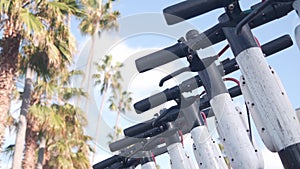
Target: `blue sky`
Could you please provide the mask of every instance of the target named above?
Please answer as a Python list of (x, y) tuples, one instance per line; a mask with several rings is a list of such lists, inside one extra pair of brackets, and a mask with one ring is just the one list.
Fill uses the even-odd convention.
[[(292, 104), (295, 108), (300, 107), (300, 90), (297, 90), (300, 82), (300, 78), (298, 78), (298, 73), (300, 69), (300, 62), (299, 51), (296, 44), (288, 49), (272, 56), (273, 57), (268, 58), (268, 62), (276, 71), (279, 75), (289, 95)], [(254, 34), (259, 40), (262, 44), (272, 40), (280, 36), (285, 34), (289, 34), (293, 39), (295, 44), (294, 33), (295, 26), (299, 23), (299, 18), (293, 10), (288, 16), (272, 22), (255, 29)], [(121, 0), (116, 2), (115, 9), (119, 9), (121, 13), (121, 17), (142, 13), (151, 12), (155, 12), (162, 13), (162, 10), (166, 7), (182, 1), (174, 0), (165, 1), (155, 0), (150, 1), (144, 0)], [(223, 9), (219, 9), (200, 16), (187, 21), (198, 27), (200, 31), (203, 31), (217, 23), (217, 18), (222, 12), (223, 14)], [(246, 1), (241, 0), (240, 2), (243, 9), (246, 9), (252, 5), (260, 1)], [(143, 41), (143, 37), (139, 39), (140, 44), (145, 44), (146, 47), (149, 43), (148, 39)], [(136, 27), (137, 26), (144, 23), (137, 23)], [(184, 36), (185, 32), (182, 32), (182, 36)], [(133, 46), (136, 44), (128, 44)]]
[[(283, 84), (284, 85), (292, 104), (295, 109), (300, 107), (300, 91), (298, 87), (300, 82), (299, 74), (300, 70), (300, 60), (298, 48), (294, 45), (288, 49), (272, 56), (267, 59), (269, 64), (274, 68), (281, 79)], [(147, 13), (157, 13), (158, 15), (162, 14), (162, 10), (166, 7), (179, 2), (178, 0), (160, 1), (162, 0), (120, 0), (115, 3), (114, 8), (120, 11), (121, 15), (121, 19), (135, 15), (139, 15)], [(157, 34), (145, 33), (146, 34), (131, 37), (118, 44), (121, 44), (116, 53), (122, 53), (130, 52), (134, 53), (140, 50), (144, 50), (150, 48), (163, 48), (176, 43), (176, 39), (173, 37)], [(299, 22), (299, 19), (295, 12), (291, 12), (288, 16), (255, 29), (253, 33), (259, 40), (263, 44), (285, 34), (290, 34), (294, 41), (294, 29)], [(189, 20), (188, 22), (199, 29), (199, 31), (203, 31), (217, 23), (218, 16), (223, 13), (224, 9), (219, 9)], [(133, 89), (133, 95), (137, 97), (133, 99), (137, 100), (136, 101), (151, 94), (150, 90), (162, 90), (154, 87), (152, 87), (158, 84), (158, 80), (165, 75), (161, 74), (143, 85), (143, 89)], [(144, 19), (146, 20), (140, 20), (129, 22), (133, 25), (120, 24), (120, 31), (122, 32), (123, 27), (129, 26), (130, 27), (141, 27), (148, 24), (148, 25), (155, 24), (156, 21)], [(82, 37), (76, 27), (78, 23), (73, 23), (73, 31), (78, 41), (79, 49), (83, 49), (89, 37)], [(252, 5), (260, 1), (252, 1), (241, 0), (240, 2), (243, 9), (247, 9)], [(108, 123), (113, 124), (116, 115), (112, 113), (105, 113), (104, 118), (108, 119)], [(99, 160), (109, 156), (110, 154), (99, 150)], [(126, 120), (126, 118), (122, 118), (120, 123), (125, 127), (133, 124)], [(158, 161), (162, 167), (162, 168), (167, 168), (170, 166), (159, 162), (169, 159), (165, 156)], [(213, 47), (218, 52), (222, 46), (226, 45), (225, 41)], [(232, 57), (230, 50), (224, 54), (223, 59), (227, 57)], [(239, 78), (239, 72), (237, 72), (229, 76)], [(177, 37), (184, 36), (186, 32), (182, 31)], [(111, 33), (113, 38), (117, 34), (119, 33)], [(105, 38), (109, 39), (110, 36), (109, 32)], [(173, 83), (166, 86), (170, 87), (176, 83)], [(270, 159), (274, 157), (273, 155), (269, 155)], [(141, 79), (145, 80), (141, 76), (139, 82)], [(174, 27), (171, 25), (170, 29)], [(237, 102), (241, 102), (239, 99)]]

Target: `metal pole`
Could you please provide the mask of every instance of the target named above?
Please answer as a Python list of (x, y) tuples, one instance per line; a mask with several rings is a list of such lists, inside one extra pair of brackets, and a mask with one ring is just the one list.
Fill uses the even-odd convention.
[(149, 162), (148, 162), (144, 164), (142, 164), (141, 169), (156, 169), (156, 167), (155, 162), (151, 161)]
[[(167, 149), (170, 157), (171, 168), (174, 169), (195, 169), (195, 166), (191, 163), (189, 158), (184, 151), (183, 146), (180, 141), (180, 139), (178, 133), (176, 133), (166, 138)], [(173, 126), (173, 124), (172, 123), (167, 123), (169, 124), (169, 128), (170, 130)]]
[[(144, 156), (142, 160), (141, 167), (141, 169), (156, 169), (156, 166), (153, 158), (154, 158), (153, 156), (152, 158), (152, 152), (150, 151), (146, 151), (145, 153), (144, 151)], [(153, 155), (154, 156), (154, 153)]]
[[(278, 152), (283, 164), (286, 169), (300, 168), (300, 124), (296, 117), (295, 111), (293, 109), (285, 91), (281, 83), (274, 70), (271, 69), (267, 63), (261, 50), (258, 46), (247, 23), (241, 30), (240, 34), (235, 34), (235, 27), (224, 27), (223, 31), (230, 45), (242, 73), (242, 91), (247, 91), (248, 98), (245, 98), (248, 106), (260, 135), (268, 149), (274, 152)], [(218, 20), (222, 23), (229, 21), (234, 16), (229, 16), (231, 12), (227, 12), (227, 14), (221, 15)], [(238, 7), (233, 5), (232, 12)]]
[[(235, 106), (225, 85), (219, 70), (216, 64), (212, 62), (212, 64), (206, 66), (205, 70), (198, 72), (210, 102), (211, 107), (215, 115), (217, 122), (217, 127), (221, 140), (221, 142), (224, 146), (225, 152), (228, 157), (233, 168), (243, 168), (260, 169), (264, 167), (262, 156), (260, 151), (254, 147), (250, 140), (248, 135), (247, 130), (241, 120), (239, 113), (235, 108)], [(198, 31), (193, 30), (188, 32), (186, 36), (187, 40), (194, 37), (199, 35)], [(190, 63), (193, 64), (198, 64), (196, 63)]]
[(193, 146), (193, 151), (198, 164), (199, 168), (204, 169), (226, 169), (228, 168), (226, 164), (223, 156), (219, 148), (219, 147), (215, 141), (213, 141), (210, 135), (202, 117), (199, 113), (199, 102), (196, 100), (193, 104), (188, 107), (183, 109), (183, 114), (188, 124), (192, 125), (191, 134), (193, 141), (194, 141)]

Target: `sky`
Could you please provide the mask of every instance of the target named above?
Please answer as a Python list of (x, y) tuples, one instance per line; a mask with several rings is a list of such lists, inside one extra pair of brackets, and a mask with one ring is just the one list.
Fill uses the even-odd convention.
[[(118, 21), (120, 25), (119, 32), (107, 32), (102, 33), (101, 38), (96, 41), (97, 46), (95, 50), (96, 55), (93, 61), (98, 61), (106, 54), (112, 54), (116, 60), (123, 63), (128, 66), (122, 69), (125, 87), (132, 93), (133, 103), (151, 95), (168, 87), (172, 87), (187, 77), (192, 77), (191, 73), (180, 76), (179, 78), (166, 83), (164, 88), (159, 88), (158, 83), (160, 79), (172, 71), (187, 64), (183, 60), (179, 60), (160, 69), (141, 74), (136, 73), (134, 62), (135, 59), (153, 51), (159, 49), (175, 44), (177, 39), (184, 35), (189, 29), (196, 29), (201, 32), (211, 27), (217, 23), (217, 17), (225, 11), (222, 8), (200, 16), (174, 26), (168, 26), (164, 21), (162, 15), (162, 10), (166, 7), (182, 1), (175, 0), (163, 1), (157, 0), (117, 0), (113, 7), (121, 12), (121, 16)], [(267, 59), (268, 63), (275, 69), (281, 80), (291, 101), (292, 105), (295, 109), (300, 107), (300, 91), (298, 87), (300, 80), (298, 73), (300, 70), (300, 64), (299, 49), (294, 45), (284, 51), (275, 54)], [(274, 21), (253, 30), (254, 35), (257, 37), (261, 44), (265, 43), (285, 34), (289, 34), (293, 39), (295, 44), (294, 31), (295, 27), (299, 24), (299, 19), (295, 12), (291, 12), (289, 15), (279, 20)], [(101, 134), (97, 151), (98, 152), (94, 163), (105, 159), (112, 156), (105, 145), (107, 141), (106, 135), (111, 131), (117, 114), (109, 111), (107, 105), (104, 110), (100, 128)], [(89, 37), (82, 37), (77, 27), (78, 23), (74, 22), (72, 26), (74, 34), (78, 41), (79, 54), (76, 66), (81, 67), (86, 64), (89, 51), (90, 41)], [(89, 90), (91, 97), (88, 117), (90, 125), (86, 128), (89, 133), (95, 133), (96, 116), (100, 105), (101, 99), (99, 95), (99, 89), (93, 87)], [(153, 114), (163, 107), (160, 107), (152, 111), (139, 116), (132, 111), (122, 115), (120, 123), (123, 129), (140, 122), (152, 118)], [(281, 169), (282, 166), (277, 155), (268, 151), (263, 145), (256, 132), (254, 134), (263, 152), (266, 169)], [(165, 160), (169, 160), (167, 154), (157, 158), (160, 166), (164, 169), (170, 168), (170, 165), (165, 163)], [(247, 1), (241, 0), (242, 9), (247, 9), (252, 5), (260, 1), (251, 0)], [(191, 140), (187, 135), (185, 143), (186, 150), (190, 156), (192, 156), (191, 145)], [(225, 41), (214, 46), (207, 50), (214, 51), (219, 51), (222, 47), (226, 45)], [(243, 99), (240, 97), (234, 100), (237, 105), (243, 106)], [(221, 59), (228, 57), (233, 58), (232, 53), (228, 50)], [(241, 72), (237, 72), (230, 75), (230, 77), (239, 78)], [(172, 103), (163, 106), (169, 107)], [(95, 70), (90, 71), (95, 73)]]

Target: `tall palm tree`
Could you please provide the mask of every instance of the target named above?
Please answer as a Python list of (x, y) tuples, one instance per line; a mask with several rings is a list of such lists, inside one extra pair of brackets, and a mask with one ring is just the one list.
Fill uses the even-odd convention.
[[(17, 18), (14, 19), (20, 19), (20, 34), (22, 43), (20, 45), (20, 50), (16, 51), (20, 57), (20, 68), (23, 69), (25, 64), (27, 73), (32, 69), (36, 72), (38, 76), (49, 76), (56, 70), (52, 68), (65, 68), (66, 64), (65, 61), (70, 62), (72, 57), (71, 50), (72, 52), (72, 44), (70, 31), (65, 23), (66, 17), (66, 13), (71, 13), (75, 14), (82, 13), (76, 6), (75, 0), (71, 1), (50, 1), (52, 2), (44, 1), (28, 1), (23, 4), (13, 1), (17, 6), (17, 8), (8, 12), (21, 12), (20, 14), (16, 13)], [(26, 118), (28, 109), (30, 105), (30, 96), (32, 79), (26, 73), (26, 82), (24, 90), (23, 100), (20, 117), (20, 124), (17, 133), (16, 145), (13, 163), (13, 169), (19, 169), (22, 164), (23, 151), (24, 147), (27, 122)]]
[[(55, 78), (51, 78), (49, 82), (48, 80), (47, 82), (40, 78), (38, 78), (36, 82), (34, 84), (34, 91), (33, 89), (31, 100), (29, 112), (27, 116), (28, 124), (27, 122), (26, 137), (26, 144), (25, 149), (24, 158), (22, 162), (22, 168), (27, 169), (34, 168), (36, 164), (37, 160), (36, 155), (37, 148), (42, 145), (38, 144), (39, 140), (43, 138), (42, 132), (40, 132), (43, 128), (44, 120), (40, 120), (43, 119), (47, 119), (47, 116), (49, 116), (51, 109), (49, 105), (51, 100), (52, 100), (56, 90), (57, 90), (57, 86), (53, 85), (53, 81), (58, 80)], [(52, 124), (58, 126), (56, 122)]]
[[(100, 36), (100, 31), (108, 30), (117, 28), (117, 17), (119, 16), (119, 12), (117, 11), (112, 10), (112, 4), (114, 0), (108, 0), (103, 3), (102, 0), (83, 0), (84, 9), (88, 15), (85, 15), (85, 16), (82, 20), (79, 26), (81, 31), (83, 35), (90, 35), (91, 37), (91, 44), (89, 52), (87, 65), (85, 67), (85, 71), (84, 71), (87, 77), (87, 79), (84, 78), (82, 81), (83, 82), (81, 88), (84, 84), (87, 80), (86, 90), (90, 89), (91, 85), (91, 79), (92, 81), (91, 75), (92, 65), (94, 58), (94, 50), (95, 42), (96, 38)], [(87, 99), (84, 106), (84, 110), (88, 111), (88, 105)], [(78, 101), (79, 103), (79, 98)]]
[(33, 105), (35, 106), (31, 106), (28, 115), (28, 121), (26, 133), (26, 146), (24, 156), (24, 158), (22, 162), (22, 168), (25, 169), (30, 169), (35, 168), (35, 166), (37, 162), (36, 153), (37, 149), (39, 146), (38, 141), (39, 143), (40, 131), (40, 119), (36, 116), (38, 110), (40, 113), (41, 114), (48, 115), (49, 112), (51, 112), (51, 109), (45, 106), (37, 105)]
[[(108, 0), (103, 3), (103, 1), (101, 0), (84, 0), (83, 3), (85, 7), (87, 14), (80, 24), (80, 27), (82, 34), (91, 36), (91, 43), (90, 52), (88, 58), (88, 62), (85, 69), (86, 74), (87, 78), (87, 83), (86, 87), (88, 91), (89, 90), (91, 86), (91, 72), (94, 55), (94, 50), (95, 42), (96, 38), (100, 36), (101, 31), (116, 29), (118, 25), (117, 23), (117, 19), (120, 15), (119, 11), (114, 10), (112, 9), (112, 5), (115, 0)], [(102, 110), (106, 96), (106, 92), (101, 92), (103, 100), (100, 107), (100, 111), (98, 112), (102, 112)], [(97, 142), (98, 134), (99, 123), (100, 118), (98, 118), (95, 140)], [(88, 105), (87, 99), (84, 106), (85, 111), (88, 112)], [(95, 143), (93, 151), (95, 152), (96, 146), (96, 142)], [(95, 155), (93, 153), (92, 162), (93, 163)], [(86, 79), (83, 79), (83, 83), (85, 83)], [(100, 114), (99, 117), (101, 116)]]
[(14, 78), (17, 73), (17, 68), (19, 49), (21, 38), (21, 26), (18, 20), (19, 15), (15, 13), (20, 12), (20, 8), (21, 2), (9, 1), (1, 1), (0, 8), (0, 13), (1, 21), (0, 27), (3, 32), (3, 36), (1, 40), (1, 47), (2, 49), (0, 55), (0, 144), (2, 148), (4, 140), (4, 132), (6, 125), (6, 118), (7, 118), (10, 106), (10, 98), (14, 85)]
[(100, 105), (97, 123), (96, 130), (95, 142), (93, 151), (94, 153), (92, 159), (92, 163), (93, 161), (95, 156), (96, 148), (96, 143), (98, 139), (99, 129), (101, 125), (100, 122), (101, 117), (102, 119), (102, 114), (104, 106), (107, 100), (107, 96), (109, 89), (116, 90), (120, 88), (120, 84), (121, 76), (119, 69), (123, 66), (119, 63), (113, 64), (111, 55), (107, 55), (103, 58), (102, 63), (96, 63), (96, 65), (97, 73), (92, 76), (95, 80), (95, 85), (99, 85), (101, 86), (100, 93), (102, 97), (102, 99)]
[(32, 74), (31, 69), (28, 68), (27, 70), (25, 82), (24, 91), (22, 97), (22, 103), (20, 115), (19, 119), (19, 123), (17, 127), (17, 134), (15, 144), (15, 149), (13, 158), (13, 169), (20, 168), (22, 163), (21, 160), (22, 159), (25, 142), (25, 138), (27, 123), (27, 117), (26, 117), (30, 106), (30, 102), (32, 87)]

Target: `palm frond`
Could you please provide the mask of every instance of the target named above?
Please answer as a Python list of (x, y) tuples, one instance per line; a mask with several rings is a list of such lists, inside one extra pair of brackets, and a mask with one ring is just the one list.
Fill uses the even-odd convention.
[(63, 2), (55, 1), (51, 1), (46, 4), (51, 8), (55, 8), (53, 9), (58, 10), (66, 13), (70, 11), (71, 11), (71, 9), (69, 5)]
[(0, 11), (2, 11), (6, 13), (7, 13), (7, 12), (12, 6), (12, 0), (0, 0)]
[(31, 33), (31, 31), (38, 32), (42, 31), (45, 28), (41, 21), (28, 10), (30, 9), (23, 8), (21, 9), (20, 18), (26, 26), (27, 30), (28, 28), (29, 33)]
[(82, 90), (83, 89), (77, 88), (64, 88), (63, 92), (62, 95), (63, 93), (63, 98), (64, 100), (68, 100), (72, 98), (73, 97), (78, 96), (82, 96), (87, 97), (87, 93)]

